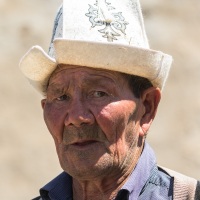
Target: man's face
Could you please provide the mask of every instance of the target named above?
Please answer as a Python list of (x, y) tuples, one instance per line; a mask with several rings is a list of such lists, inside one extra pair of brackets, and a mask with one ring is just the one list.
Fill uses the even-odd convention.
[(42, 103), (44, 110), (44, 118), (48, 128), (55, 142), (57, 152), (62, 168), (71, 175), (76, 178), (83, 180), (109, 176), (115, 176), (120, 173), (128, 171), (141, 148), (139, 140), (139, 136), (141, 131), (140, 120), (143, 114), (140, 100), (135, 97), (121, 73), (94, 69), (83, 67), (63, 66), (55, 71), (50, 80), (47, 92), (47, 97)]

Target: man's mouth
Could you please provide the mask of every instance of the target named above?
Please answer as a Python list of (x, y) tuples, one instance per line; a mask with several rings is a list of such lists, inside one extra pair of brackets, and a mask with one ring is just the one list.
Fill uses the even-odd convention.
[(89, 140), (87, 141), (82, 141), (73, 143), (72, 145), (83, 146), (91, 144), (98, 142), (94, 140)]
[(71, 145), (75, 147), (86, 147), (97, 143), (99, 141), (92, 140), (88, 140), (86, 141), (80, 141), (72, 143)]

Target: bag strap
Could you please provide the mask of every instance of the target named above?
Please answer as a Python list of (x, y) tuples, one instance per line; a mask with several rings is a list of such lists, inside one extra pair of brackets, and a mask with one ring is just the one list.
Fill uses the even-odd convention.
[(195, 196), (195, 200), (200, 200), (200, 181), (198, 181), (197, 184), (196, 192)]
[(174, 185), (173, 190), (174, 188), (173, 195), (173, 200), (194, 200), (195, 196), (195, 193), (197, 185), (197, 180), (194, 180), (196, 179), (184, 175), (169, 169), (164, 167), (160, 167), (159, 165), (159, 167), (172, 177), (174, 178)]

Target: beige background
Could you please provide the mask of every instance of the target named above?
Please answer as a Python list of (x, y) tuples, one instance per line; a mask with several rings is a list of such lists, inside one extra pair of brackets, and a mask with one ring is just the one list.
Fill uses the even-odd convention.
[[(53, 142), (43, 122), (40, 104), (41, 96), (30, 87), (18, 69), (18, 63), (22, 55), (33, 45), (38, 44), (47, 50), (51, 36), (52, 24), (57, 8), (62, 0), (0, 0), (0, 61), (1, 65), (0, 82), (0, 164), (0, 200), (25, 199), (30, 199), (38, 194), (38, 189), (61, 171), (54, 148)], [(191, 176), (200, 179), (200, 77), (200, 0), (142, 0), (143, 10), (145, 18), (145, 23), (150, 44), (152, 49), (157, 49), (173, 55), (174, 59), (173, 67), (163, 94), (163, 98), (156, 119), (152, 128), (149, 133), (148, 140), (154, 148), (157, 155), (159, 164), (174, 169)]]

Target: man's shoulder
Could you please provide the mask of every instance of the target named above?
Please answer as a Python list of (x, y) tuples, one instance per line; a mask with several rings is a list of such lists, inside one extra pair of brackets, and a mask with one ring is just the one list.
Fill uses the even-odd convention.
[(145, 199), (151, 195), (151, 199), (156, 199), (181, 200), (185, 199), (190, 200), (200, 200), (200, 182), (193, 178), (182, 174), (167, 168), (158, 166), (155, 166), (148, 181), (146, 183), (141, 192), (140, 199)]

